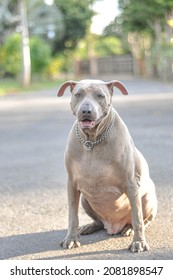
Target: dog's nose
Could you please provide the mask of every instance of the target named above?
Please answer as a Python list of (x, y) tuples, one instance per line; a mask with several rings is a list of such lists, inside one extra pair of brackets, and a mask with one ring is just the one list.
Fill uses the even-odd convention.
[(90, 103), (89, 102), (85, 102), (82, 106), (81, 110), (83, 114), (91, 114), (92, 110), (92, 107)]

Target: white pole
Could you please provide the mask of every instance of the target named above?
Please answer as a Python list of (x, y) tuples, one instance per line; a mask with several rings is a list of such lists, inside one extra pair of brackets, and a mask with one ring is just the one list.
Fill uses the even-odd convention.
[(24, 87), (26, 87), (30, 84), (31, 74), (31, 62), (30, 55), (29, 36), (27, 19), (26, 0), (20, 0), (21, 21), (22, 31), (22, 62), (23, 66), (22, 75), (22, 83)]

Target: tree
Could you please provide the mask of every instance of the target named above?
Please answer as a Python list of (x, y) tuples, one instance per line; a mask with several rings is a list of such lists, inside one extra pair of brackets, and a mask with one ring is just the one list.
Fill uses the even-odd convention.
[[(0, 48), (0, 77), (9, 76), (14, 77), (18, 77), (21, 73), (22, 58), (21, 55), (22, 49), (22, 45), (21, 34), (17, 33), (14, 33), (8, 37), (5, 43)], [(29, 42), (30, 40), (30, 54), (32, 63), (31, 66), (32, 73), (34, 74), (36, 73), (43, 74), (47, 73), (48, 68), (51, 61), (51, 48), (49, 44), (43, 39), (39, 37), (35, 37), (31, 36)]]
[(5, 1), (1, 0), (0, 3), (0, 44), (2, 45), (5, 41), (8, 36), (12, 33), (13, 33), (17, 25), (20, 21), (20, 17), (17, 4), (15, 0), (7, 0)]
[(64, 27), (64, 33), (61, 39), (60, 40), (57, 36), (55, 39), (54, 46), (54, 53), (65, 50), (66, 49), (73, 49), (76, 47), (77, 43), (80, 39), (85, 37), (87, 30), (89, 27), (91, 23), (91, 19), (94, 14), (94, 13), (91, 8), (91, 4), (97, 0), (65, 0), (67, 1), (61, 0), (55, 0), (55, 2), (56, 6), (60, 9), (63, 15)]
[(115, 20), (107, 29), (106, 31), (110, 33), (112, 31), (115, 33), (119, 33), (124, 39), (126, 36), (126, 42), (129, 43), (131, 50), (136, 58), (139, 60), (144, 61), (146, 54), (154, 50), (152, 58), (153, 64), (153, 71), (156, 76), (158, 75), (158, 66), (159, 60), (161, 53), (161, 47), (166, 41), (170, 40), (169, 33), (169, 28), (167, 22), (168, 19), (171, 14), (173, 15), (173, 0), (144, 0), (140, 2), (140, 4), (138, 0), (119, 0), (119, 8), (121, 12), (119, 16)]
[(58, 54), (63, 54), (65, 58), (69, 58), (77, 45), (78, 41), (85, 37), (85, 35), (90, 25), (92, 17), (94, 13), (91, 7), (92, 3), (97, 0), (88, 0), (84, 1), (80, 0), (54, 0), (52, 5), (46, 5), (46, 1), (42, 0), (6, 0), (4, 1), (0, 0), (0, 23), (0, 43), (4, 45), (9, 35), (13, 33), (13, 32), (22, 34), (23, 58), (23, 67), (24, 83), (26, 86), (29, 82), (30, 71), (29, 68), (30, 63), (29, 54), (29, 37), (36, 36), (44, 38), (52, 46), (52, 54), (56, 56)]
[(119, 18), (119, 22), (120, 21), (123, 28), (123, 31), (130, 32), (146, 32), (150, 34), (154, 40), (159, 40), (161, 36), (160, 36), (162, 31), (166, 31), (166, 28), (167, 24), (166, 19), (169, 13), (173, 12), (173, 0), (152, 0), (154, 1), (146, 0), (142, 1), (141, 0), (140, 5), (138, 0), (128, 0), (130, 1), (123, 0), (119, 0), (119, 7), (122, 12)]
[(107, 56), (120, 55), (124, 54), (129, 53), (128, 49), (123, 47), (122, 45), (122, 41), (116, 36), (106, 35), (108, 36), (103, 36), (95, 34), (89, 33), (85, 38), (80, 41), (75, 51), (75, 57), (80, 60), (85, 59), (87, 59), (90, 55), (88, 51), (89, 51), (92, 45), (92, 51), (91, 55), (95, 56), (96, 57), (103, 57)]
[[(63, 32), (64, 34), (63, 16), (59, 8), (54, 4), (49, 6), (42, 0), (24, 0), (27, 12), (29, 34), (34, 35), (41, 36), (49, 40), (55, 37), (61, 39)], [(21, 0), (8, 0), (4, 1), (0, 0), (0, 43), (3, 44), (5, 40), (11, 33), (16, 32), (21, 32), (21, 23), (20, 4)]]
[(30, 34), (35, 36), (36, 35), (42, 37), (47, 40), (51, 43), (56, 39), (61, 40), (63, 36), (64, 32), (64, 22), (63, 15), (61, 11), (57, 5), (53, 2), (51, 5), (47, 5), (43, 0), (31, 0), (27, 2), (28, 18), (28, 24), (29, 32)]
[[(94, 14), (92, 10), (91, 5), (97, 0), (85, 0), (87, 1), (79, 0), (54, 0), (53, 5), (48, 5), (42, 0), (26, 0), (26, 4), (28, 21), (28, 25), (29, 35), (36, 35), (42, 37), (47, 40), (53, 47), (54, 53), (68, 49), (74, 49), (80, 39), (85, 37), (86, 31), (91, 23), (91, 19)], [(8, 0), (4, 1), (0, 0), (0, 42), (3, 44), (8, 35), (14, 32), (21, 32), (21, 18), (20, 11), (17, 4), (22, 0)]]
[(16, 32), (20, 32), (22, 35), (22, 71), (22, 83), (24, 87), (28, 86), (30, 82), (31, 74), (31, 60), (30, 55), (29, 34), (36, 34), (45, 38), (51, 38), (55, 36), (55, 33), (59, 34), (63, 29), (61, 11), (54, 5), (48, 6), (41, 0), (29, 0), (31, 1), (23, 0), (18, 0), (18, 2), (15, 0), (8, 0), (0, 4), (0, 27), (1, 43), (2, 45), (11, 33)]

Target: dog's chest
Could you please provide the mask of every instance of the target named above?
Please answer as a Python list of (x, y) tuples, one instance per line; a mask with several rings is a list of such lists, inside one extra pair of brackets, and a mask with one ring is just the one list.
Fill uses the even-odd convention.
[(111, 162), (108, 158), (100, 156), (99, 154), (93, 153), (92, 151), (88, 151), (81, 154), (79, 158), (74, 159), (76, 170), (80, 176), (85, 177), (89, 177), (93, 180), (100, 177), (101, 176), (105, 176), (108, 171), (110, 173), (112, 169)]
[(112, 161), (107, 158), (102, 159), (101, 157), (97, 158), (92, 157), (92, 155), (86, 155), (76, 162), (75, 163), (75, 172), (74, 176), (76, 177), (77, 185), (78, 189), (85, 195), (92, 197), (97, 196), (103, 196), (106, 194), (110, 194), (115, 192), (121, 194), (121, 191), (120, 191), (118, 186), (120, 185), (120, 179), (117, 172), (116, 172), (113, 161)]

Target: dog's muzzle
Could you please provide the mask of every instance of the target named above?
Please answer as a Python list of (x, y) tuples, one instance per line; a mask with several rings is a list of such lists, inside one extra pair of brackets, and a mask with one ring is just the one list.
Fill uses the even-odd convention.
[(87, 101), (83, 103), (79, 109), (78, 116), (78, 118), (80, 122), (80, 124), (83, 129), (85, 128), (89, 128), (89, 129), (94, 127), (96, 123), (96, 113), (91, 103), (92, 102)]

